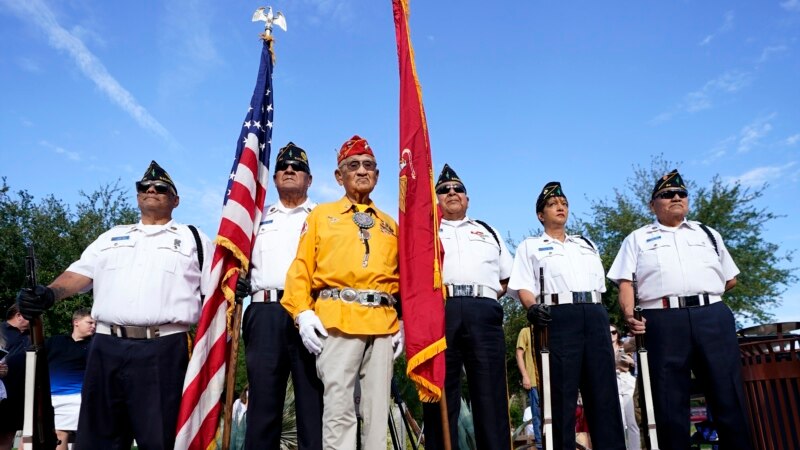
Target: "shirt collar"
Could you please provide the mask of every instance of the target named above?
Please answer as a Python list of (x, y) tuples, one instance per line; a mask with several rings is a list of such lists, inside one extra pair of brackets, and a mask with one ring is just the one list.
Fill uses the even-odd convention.
[[(345, 194), (337, 203), (337, 210), (344, 214), (351, 211), (355, 209), (354, 204)], [(367, 211), (376, 212), (376, 208), (371, 198), (367, 206)]]
[[(153, 229), (157, 229), (159, 231), (167, 231), (175, 233), (179, 232), (176, 225), (177, 225), (174, 219), (172, 219), (165, 224), (158, 226), (157, 224)], [(146, 226), (140, 221), (136, 224), (132, 225), (126, 232), (140, 231), (145, 232)], [(155, 228), (159, 227), (161, 228)]]
[(295, 207), (291, 208), (285, 206), (280, 200), (270, 206), (267, 212), (267, 214), (275, 211), (279, 211), (285, 214), (290, 214), (297, 211), (302, 210), (308, 212), (313, 208), (314, 204), (309, 198), (305, 198), (307, 199), (301, 204)]
[(670, 231), (670, 232), (683, 227), (686, 227), (692, 230), (695, 230), (695, 225), (684, 218), (683, 222), (676, 227), (670, 227), (662, 224), (656, 219), (653, 224), (654, 230), (666, 231)]
[(445, 225), (453, 227), (458, 227), (468, 223), (471, 223), (473, 221), (467, 216), (466, 215), (463, 219), (457, 220), (450, 220), (442, 218), (442, 222), (441, 220), (442, 225)]

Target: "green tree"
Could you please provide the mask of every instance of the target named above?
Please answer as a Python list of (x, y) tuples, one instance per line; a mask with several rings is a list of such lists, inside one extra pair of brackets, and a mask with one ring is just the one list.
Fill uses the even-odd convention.
[[(35, 203), (34, 197), (24, 190), (13, 193), (3, 177), (0, 189), (0, 305), (4, 312), (15, 300), (17, 292), (25, 283), (24, 262), (27, 254), (26, 245), (32, 242), (36, 254), (38, 282), (46, 285), (65, 270), (70, 264), (78, 259), (85, 248), (103, 232), (117, 224), (137, 222), (139, 212), (131, 206), (127, 199), (128, 193), (120, 187), (120, 181), (103, 185), (97, 190), (91, 193), (80, 192), (81, 199), (73, 209), (67, 204), (52, 194)], [(90, 307), (92, 302), (90, 294), (82, 294), (60, 302), (43, 315), (47, 335), (61, 334), (71, 331), (71, 317), (74, 310), (80, 307)]]

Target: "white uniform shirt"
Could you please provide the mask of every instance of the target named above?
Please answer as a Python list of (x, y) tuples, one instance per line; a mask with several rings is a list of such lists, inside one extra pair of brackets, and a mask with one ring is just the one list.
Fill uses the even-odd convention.
[(705, 293), (719, 295), (723, 294), (726, 281), (735, 277), (740, 272), (727, 250), (719, 233), (710, 229), (716, 240), (720, 254), (715, 253), (713, 244), (708, 236), (700, 227), (698, 222), (685, 221), (676, 228), (667, 227), (657, 222), (640, 228), (626, 237), (616, 258), (608, 274), (609, 279), (617, 283), (621, 280), (632, 280), (632, 273), (636, 273), (638, 285), (638, 292), (643, 308), (665, 296), (685, 296)]
[(526, 289), (538, 297), (540, 293), (539, 268), (544, 268), (544, 294), (572, 292), (606, 291), (604, 270), (598, 252), (580, 236), (567, 236), (563, 243), (544, 233), (540, 236), (527, 238), (517, 247), (508, 288), (515, 291)]
[(287, 208), (280, 201), (267, 207), (258, 230), (251, 259), (251, 287), (254, 292), (266, 289), (284, 289), (286, 274), (292, 262), (295, 258), (301, 231), (309, 212), (317, 205), (308, 199), (301, 205), (294, 208)]
[(444, 249), (443, 270), (443, 280), (445, 284), (478, 284), (490, 287), (499, 293), (501, 289), (500, 281), (508, 278), (511, 271), (512, 258), (499, 233), (492, 227), (498, 238), (500, 244), (485, 227), (475, 221), (466, 217), (461, 220), (452, 221), (443, 219), (439, 231), (439, 236)]
[(172, 220), (165, 225), (120, 225), (104, 233), (84, 250), (80, 259), (72, 264), (67, 270), (90, 278), (94, 281), (85, 290), (93, 289), (92, 317), (97, 321), (110, 324), (127, 325), (195, 324), (199, 318), (201, 303), (201, 281), (206, 285), (212, 258), (212, 245), (207, 236), (198, 230), (203, 244), (204, 269), (201, 275), (195, 239), (188, 227)]

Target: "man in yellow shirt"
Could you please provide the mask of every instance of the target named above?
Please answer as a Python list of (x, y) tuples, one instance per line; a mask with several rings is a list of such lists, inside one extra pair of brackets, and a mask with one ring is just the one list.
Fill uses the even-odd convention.
[(320, 204), (309, 214), (302, 230), (296, 257), (288, 271), (282, 305), (296, 321), (303, 343), (309, 351), (317, 356), (316, 368), (324, 387), (323, 428), (323, 449), (356, 450), (357, 419), (353, 402), (356, 380), (361, 384), (361, 447), (367, 449), (386, 449), (386, 440), (393, 355), (398, 356), (403, 348), (402, 322), (399, 318), (398, 238), (397, 225), (391, 217), (377, 208), (369, 197), (378, 180), (379, 172), (374, 155), (367, 141), (356, 135), (343, 145), (338, 154), (338, 167), (334, 173), (336, 180), (345, 190), (345, 195), (336, 202)]
[(519, 332), (515, 351), (517, 366), (521, 375), (523, 388), (528, 392), (529, 400), (529, 404), (532, 416), (532, 425), (536, 448), (542, 449), (541, 422), (538, 387), (538, 376), (536, 362), (533, 351), (532, 326), (523, 326)]

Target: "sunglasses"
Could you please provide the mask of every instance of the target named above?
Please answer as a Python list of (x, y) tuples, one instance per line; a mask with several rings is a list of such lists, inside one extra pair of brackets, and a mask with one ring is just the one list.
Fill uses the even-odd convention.
[(279, 171), (284, 171), (291, 167), (294, 171), (299, 172), (303, 172), (310, 173), (309, 168), (307, 164), (301, 161), (290, 160), (283, 161), (277, 162), (275, 168), (276, 172)]
[(352, 160), (348, 162), (341, 165), (340, 167), (346, 167), (350, 171), (358, 171), (359, 167), (363, 167), (367, 171), (373, 171), (377, 169), (377, 164), (375, 161), (367, 159), (362, 161), (358, 160)]
[(436, 195), (443, 195), (448, 194), (452, 189), (455, 193), (462, 194), (467, 192), (464, 186), (460, 184), (450, 184), (446, 185), (443, 185), (436, 189)]
[(669, 190), (654, 194), (654, 198), (666, 200), (671, 200), (677, 194), (680, 199), (684, 199), (688, 197), (688, 191), (684, 190)]
[(147, 181), (145, 182), (136, 182), (136, 188), (138, 193), (144, 193), (148, 191), (150, 187), (153, 187), (157, 194), (166, 194), (172, 191), (172, 187), (164, 182), (154, 181)]
[(618, 331), (616, 330), (612, 330), (610, 331), (611, 335), (617, 335), (618, 333)]

